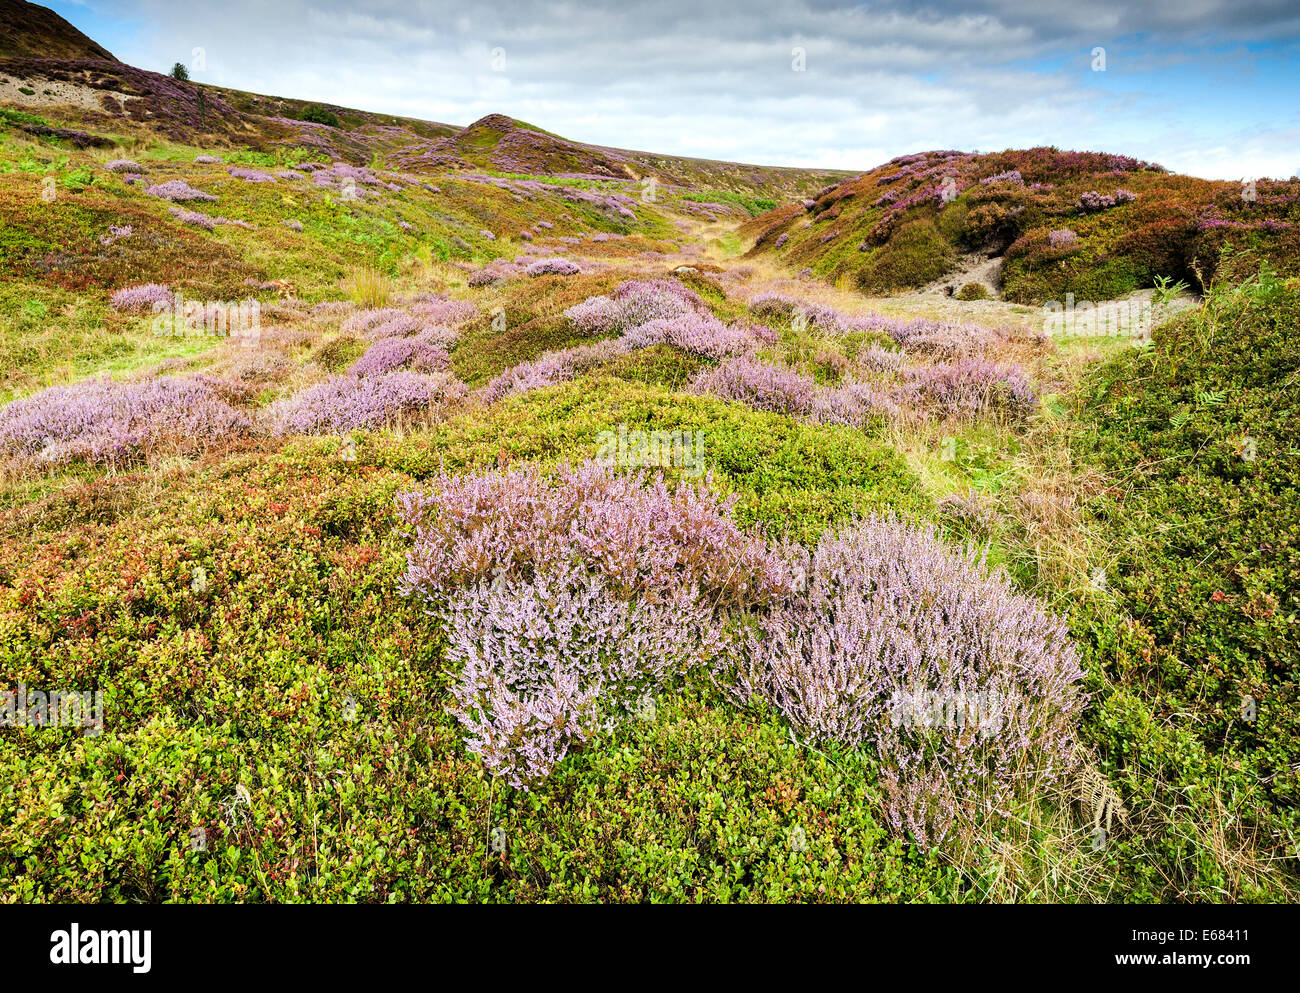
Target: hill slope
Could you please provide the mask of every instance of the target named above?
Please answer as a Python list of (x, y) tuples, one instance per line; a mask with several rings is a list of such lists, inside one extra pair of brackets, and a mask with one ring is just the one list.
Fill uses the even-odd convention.
[(1199, 289), (1216, 274), (1226, 246), (1273, 260), (1285, 274), (1300, 271), (1300, 181), (1259, 180), (1254, 187), (1171, 174), (1161, 167), (1118, 155), (1037, 148), (991, 154), (939, 151), (905, 155), (827, 188), (801, 206), (786, 206), (753, 219), (743, 231), (755, 240), (752, 252), (874, 294), (922, 286), (959, 273), (962, 254), (1003, 260), (1001, 279), (1006, 300), (1034, 304), (1073, 292), (1080, 299), (1109, 299), (1152, 284), (1157, 276), (1180, 279)]
[(79, 31), (55, 12), (47, 8), (19, 0), (0, 0), (0, 58), (25, 57), (35, 58), (117, 60), (110, 52)]

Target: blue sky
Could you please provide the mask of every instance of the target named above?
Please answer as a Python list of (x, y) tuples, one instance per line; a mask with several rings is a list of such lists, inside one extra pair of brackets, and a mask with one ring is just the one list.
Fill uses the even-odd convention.
[(861, 169), (903, 153), (933, 148), (992, 150), (1046, 144), (1135, 155), (1181, 172), (1215, 178), (1289, 176), (1300, 171), (1300, 5), (1289, 0), (1186, 0), (1170, 5), (1084, 0), (1062, 3), (992, 0), (955, 6), (899, 0), (851, 5), (814, 0), (750, 0), (744, 4), (670, 0), (647, 4), (501, 1), (481, 8), (432, 0), (236, 0), (178, 5), (171, 0), (46, 0), (51, 7), (126, 62), (163, 72), (178, 60), (190, 63), (193, 78), (222, 85), (464, 125), (490, 112), (508, 113), (574, 139), (628, 148), (764, 163)]

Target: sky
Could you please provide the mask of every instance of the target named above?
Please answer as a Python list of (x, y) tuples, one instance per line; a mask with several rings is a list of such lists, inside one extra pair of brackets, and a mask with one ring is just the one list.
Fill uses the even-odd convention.
[(489, 113), (507, 114), (574, 140), (637, 150), (774, 165), (867, 169), (900, 154), (933, 149), (988, 151), (1045, 145), (1125, 154), (1159, 163), (1176, 172), (1224, 180), (1300, 174), (1300, 0), (1126, 0), (992, 0), (954, 5), (898, 0), (850, 4), (821, 0), (705, 0), (460, 4), (431, 0), (44, 0), (50, 7), (127, 63), (162, 72), (183, 61), (196, 81), (463, 126)]

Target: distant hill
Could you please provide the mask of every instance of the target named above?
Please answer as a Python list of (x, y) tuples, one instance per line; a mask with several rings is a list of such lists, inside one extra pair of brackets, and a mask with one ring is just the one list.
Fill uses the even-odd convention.
[(1072, 292), (1080, 299), (1109, 299), (1152, 284), (1157, 276), (1182, 279), (1198, 290), (1235, 251), (1268, 258), (1285, 274), (1300, 270), (1300, 181), (1259, 180), (1252, 186), (1171, 174), (1160, 166), (1117, 155), (1042, 147), (989, 154), (937, 151), (905, 155), (820, 191), (801, 206), (786, 206), (752, 219), (742, 231), (755, 240), (750, 252), (869, 293), (889, 293), (952, 279), (958, 289), (966, 271), (982, 260), (1000, 260), (1003, 296), (1015, 302), (1036, 303)]
[(119, 134), (135, 130), (153, 131), (171, 140), (207, 146), (233, 145), (269, 150), (277, 146), (301, 147), (358, 165), (380, 158), (392, 167), (414, 172), (479, 171), (513, 174), (638, 181), (651, 177), (689, 192), (702, 201), (710, 217), (723, 211), (756, 213), (783, 199), (802, 198), (823, 185), (848, 177), (848, 171), (759, 166), (624, 150), (575, 142), (504, 115), (492, 114), (464, 127), (284, 97), (257, 94), (175, 78), (123, 64), (52, 11), (17, 0), (0, 0), (4, 28), (0, 59), (0, 98), (66, 127)]
[(20, 57), (117, 61), (110, 52), (79, 31), (51, 9), (17, 0), (0, 0), (0, 58)]

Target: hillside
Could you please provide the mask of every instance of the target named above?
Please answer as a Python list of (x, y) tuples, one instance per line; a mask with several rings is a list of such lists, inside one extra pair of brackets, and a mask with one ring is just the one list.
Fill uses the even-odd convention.
[(896, 292), (942, 281), (948, 291), (961, 290), (968, 270), (991, 260), (989, 287), (1010, 301), (1029, 304), (1064, 299), (1068, 292), (1080, 300), (1110, 300), (1168, 277), (1201, 289), (1214, 278), (1224, 255), (1246, 251), (1254, 262), (1268, 258), (1286, 274), (1296, 274), (1300, 263), (1300, 181), (1259, 180), (1243, 195), (1243, 185), (1171, 174), (1159, 166), (1118, 155), (1036, 148), (998, 153), (927, 152), (905, 155), (823, 190), (800, 206), (789, 205), (755, 218), (741, 229), (755, 241), (751, 253), (870, 294)]
[(83, 59), (117, 61), (112, 54), (79, 31), (56, 13), (48, 8), (18, 0), (0, 0), (0, 59), (19, 57), (50, 59)]

